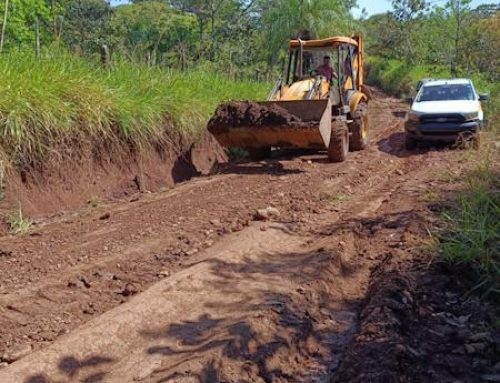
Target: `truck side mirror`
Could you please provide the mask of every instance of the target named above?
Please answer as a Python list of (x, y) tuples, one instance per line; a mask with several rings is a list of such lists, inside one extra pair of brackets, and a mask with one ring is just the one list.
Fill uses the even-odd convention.
[(490, 95), (485, 93), (481, 93), (483, 94), (479, 94), (479, 101), (488, 101), (490, 97)]
[(405, 97), (404, 99), (406, 103), (411, 104), (413, 104), (414, 99), (412, 98), (414, 97)]

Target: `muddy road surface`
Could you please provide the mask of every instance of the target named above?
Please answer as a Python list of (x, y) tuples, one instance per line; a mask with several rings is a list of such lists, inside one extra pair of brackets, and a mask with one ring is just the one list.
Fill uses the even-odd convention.
[[(405, 152), (402, 119), (406, 106), (379, 93), (371, 105), (372, 142), (366, 151), (351, 153), (344, 164), (329, 164), (324, 153), (292, 155), (277, 152), (266, 162), (223, 165), (210, 177), (200, 178), (163, 193), (137, 195), (126, 201), (110, 203), (92, 203), (88, 208), (38, 222), (28, 235), (0, 238), (0, 382), (328, 382), (332, 381), (381, 382), (474, 382), (495, 374), (481, 355), (494, 355), (495, 342), (481, 340), (491, 335), (477, 323), (487, 323), (487, 319), (469, 324), (473, 315), (484, 315), (473, 303), (463, 307), (439, 275), (429, 275), (414, 265), (424, 251), (427, 228), (434, 218), (429, 206), (430, 193), (454, 187), (436, 176), (453, 170), (463, 153), (446, 149)], [(407, 321), (415, 333), (426, 334), (425, 322), (420, 328), (415, 319), (427, 316), (431, 326), (442, 326), (427, 334), (429, 341), (452, 345), (439, 351), (443, 356), (435, 363), (428, 359), (431, 345), (408, 335)], [(452, 322), (455, 317), (465, 337), (462, 345), (455, 345)], [(449, 349), (474, 345), (463, 350), (449, 359)], [(440, 281), (440, 290), (433, 293), (434, 277)], [(451, 300), (458, 311), (448, 313)], [(432, 315), (441, 311), (444, 323)], [(458, 364), (472, 368), (453, 368)]]

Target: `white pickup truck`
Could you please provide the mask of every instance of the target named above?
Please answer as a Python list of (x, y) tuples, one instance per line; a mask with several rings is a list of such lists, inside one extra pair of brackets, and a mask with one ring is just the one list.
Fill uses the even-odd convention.
[(422, 83), (412, 104), (405, 126), (406, 136), (406, 149), (414, 149), (419, 141), (456, 141), (458, 137), (476, 140), (478, 131), (483, 127), (484, 115), (480, 102), (488, 100), (489, 96), (485, 94), (478, 95), (470, 79), (451, 79), (449, 80), (428, 80)]

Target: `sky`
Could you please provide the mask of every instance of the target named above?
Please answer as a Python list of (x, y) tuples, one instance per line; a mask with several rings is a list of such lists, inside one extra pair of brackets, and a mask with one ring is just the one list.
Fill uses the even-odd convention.
[[(358, 0), (358, 8), (353, 10), (354, 17), (359, 17), (361, 14), (361, 10), (365, 7), (369, 16), (375, 14), (379, 13), (383, 13), (391, 9), (392, 0)], [(481, 4), (488, 3), (495, 3), (495, 0), (473, 0), (471, 4), (472, 8), (476, 7)], [(128, 2), (126, 0), (111, 0), (111, 4), (114, 5)], [(444, 4), (447, 0), (430, 0), (434, 4)]]
[[(361, 13), (361, 9), (365, 7), (369, 16), (375, 14), (379, 13), (383, 13), (391, 9), (392, 0), (358, 0), (358, 9), (354, 9), (353, 13), (355, 17), (359, 17)], [(495, 0), (473, 0), (471, 6), (473, 8), (485, 3), (495, 3)], [(444, 5), (446, 2), (446, 0), (438, 1), (440, 0), (431, 0), (432, 3), (437, 5), (438, 4)]]

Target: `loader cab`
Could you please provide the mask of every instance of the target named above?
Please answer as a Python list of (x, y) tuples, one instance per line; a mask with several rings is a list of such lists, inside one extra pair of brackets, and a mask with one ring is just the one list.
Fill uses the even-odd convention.
[[(331, 99), (333, 105), (338, 106), (347, 105), (352, 93), (360, 90), (363, 79), (359, 78), (361, 57), (359, 53), (361, 44), (360, 39), (341, 37), (335, 37), (330, 39), (305, 41), (299, 40), (292, 40), (289, 45), (289, 54), (280, 84), (276, 88), (276, 92), (271, 94), (270, 100), (285, 101), (324, 99)], [(326, 55), (330, 58), (330, 65), (336, 76), (329, 81), (316, 71), (322, 64)]]
[(288, 65), (285, 73), (286, 84), (290, 85), (296, 82), (306, 80), (315, 77), (314, 71), (323, 64), (323, 58), (327, 56), (331, 58), (331, 64), (332, 68), (336, 73), (335, 52), (331, 49), (303, 49), (301, 55), (301, 49), (296, 48), (290, 51)]

